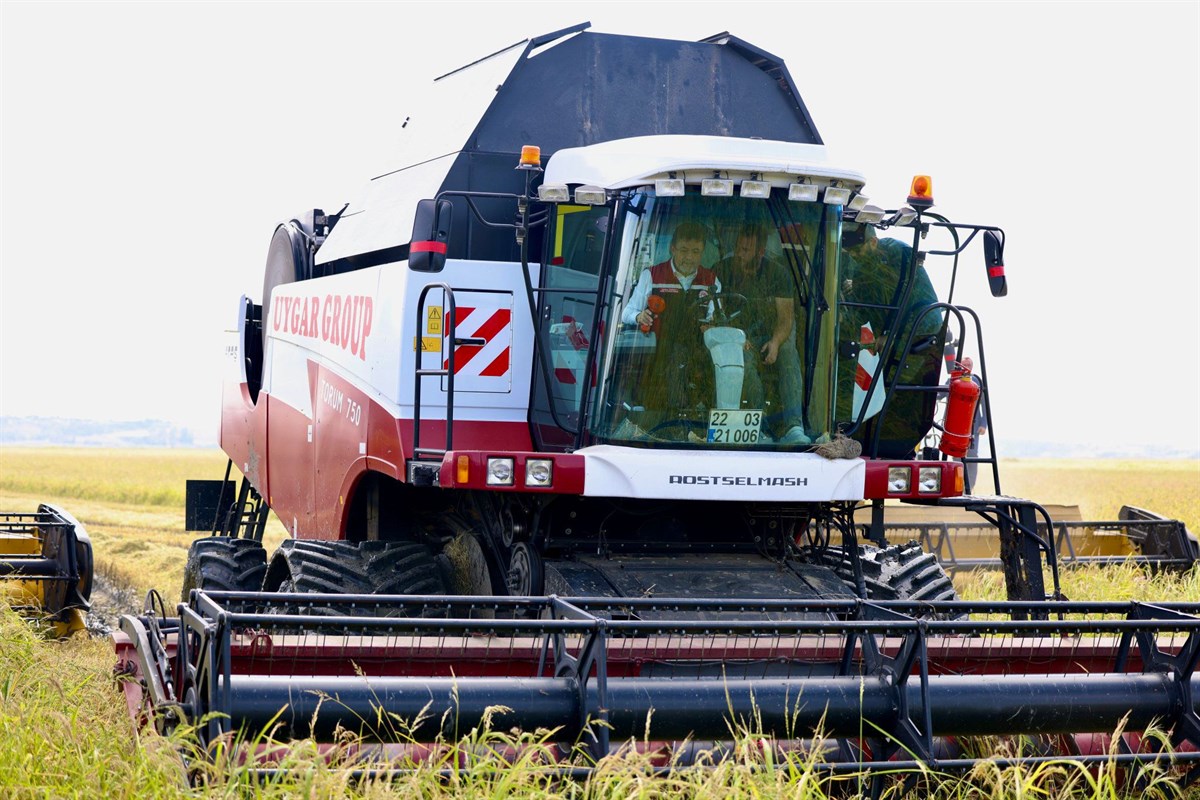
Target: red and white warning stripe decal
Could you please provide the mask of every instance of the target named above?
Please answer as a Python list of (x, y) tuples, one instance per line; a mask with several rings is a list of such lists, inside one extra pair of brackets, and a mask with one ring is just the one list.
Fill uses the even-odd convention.
[[(455, 311), (455, 336), (460, 339), (472, 338), (485, 340), (482, 345), (462, 344), (455, 348), (454, 373), (456, 377), (456, 390), (507, 390), (509, 379), (512, 338), (512, 305), (486, 307), (459, 305)], [(443, 355), (442, 369), (449, 369), (449, 358)], [(500, 295), (504, 303), (511, 303), (511, 295)], [(504, 387), (492, 384), (502, 378)], [(443, 337), (448, 337), (450, 326), (446, 326)], [(443, 354), (449, 354), (448, 346), (442, 347)]]

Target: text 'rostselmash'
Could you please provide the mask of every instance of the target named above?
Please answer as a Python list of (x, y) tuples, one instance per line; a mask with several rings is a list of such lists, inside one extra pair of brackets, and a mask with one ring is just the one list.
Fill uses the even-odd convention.
[(271, 311), (273, 330), (279, 333), (291, 334), (321, 340), (338, 346), (365, 361), (366, 340), (371, 331), (373, 316), (373, 298), (365, 295), (327, 295), (323, 297), (300, 297), (274, 296)]

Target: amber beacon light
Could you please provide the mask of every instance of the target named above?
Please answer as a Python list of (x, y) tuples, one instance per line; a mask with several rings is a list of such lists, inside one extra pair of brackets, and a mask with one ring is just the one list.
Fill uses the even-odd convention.
[(518, 169), (540, 169), (541, 164), (540, 147), (535, 145), (522, 145)]
[(909, 205), (915, 208), (930, 208), (934, 203), (932, 189), (932, 180), (930, 176), (926, 175), (916, 175), (912, 180), (910, 189), (910, 193), (907, 200)]

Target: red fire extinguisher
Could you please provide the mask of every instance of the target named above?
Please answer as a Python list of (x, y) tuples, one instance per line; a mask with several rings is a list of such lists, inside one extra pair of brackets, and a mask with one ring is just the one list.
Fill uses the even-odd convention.
[(948, 456), (959, 458), (964, 457), (968, 451), (973, 433), (972, 425), (980, 393), (980, 386), (972, 380), (970, 370), (954, 373), (949, 383), (949, 394), (943, 424), (943, 431), (939, 449)]

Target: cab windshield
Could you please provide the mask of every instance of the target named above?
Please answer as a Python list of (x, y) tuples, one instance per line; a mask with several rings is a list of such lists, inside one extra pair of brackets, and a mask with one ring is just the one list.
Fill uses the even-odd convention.
[(807, 445), (829, 435), (834, 394), (836, 303), (841, 206), (789, 201), (786, 190), (774, 190), (770, 198), (706, 197), (690, 187), (684, 196), (658, 197), (650, 190), (630, 194), (618, 211), (615, 263), (597, 402), (588, 423), (595, 439), (624, 445), (748, 449), (788, 449)]

